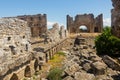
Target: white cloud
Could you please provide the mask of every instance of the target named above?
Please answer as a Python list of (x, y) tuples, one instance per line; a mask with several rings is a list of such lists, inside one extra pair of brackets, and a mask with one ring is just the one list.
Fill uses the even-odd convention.
[(103, 25), (106, 26), (111, 26), (111, 18), (107, 18), (103, 19)]
[(47, 23), (48, 29), (51, 28), (52, 28), (52, 26), (56, 23), (60, 24), (59, 25), (59, 26), (63, 25), (63, 24), (53, 21), (48, 21)]
[(54, 24), (57, 22), (52, 22), (48, 21), (47, 24), (48, 28), (51, 28), (53, 25)]

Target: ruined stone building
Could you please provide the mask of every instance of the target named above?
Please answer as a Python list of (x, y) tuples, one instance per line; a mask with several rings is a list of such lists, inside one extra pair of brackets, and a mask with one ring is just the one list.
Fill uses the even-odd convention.
[(113, 35), (114, 35), (120, 38), (120, 0), (112, 0), (112, 4), (114, 8), (111, 10), (112, 15), (111, 16), (111, 23), (112, 31)]
[(58, 42), (62, 39), (64, 39), (68, 37), (68, 33), (67, 30), (64, 29), (64, 26), (59, 26), (58, 23), (53, 24), (53, 27), (50, 29), (46, 31), (46, 38), (50, 39), (49, 43), (50, 41), (53, 42)]
[[(31, 39), (31, 30), (29, 26), (28, 28), (28, 24), (27, 21), (22, 20), (17, 18), (3, 18), (1, 19), (0, 20), (0, 80), (19, 80), (27, 78), (32, 78), (32, 74), (33, 75), (38, 71), (42, 69), (43, 64), (53, 57), (53, 56), (57, 51), (61, 50), (61, 48), (67, 44), (66, 39), (67, 39), (67, 35), (66, 31), (63, 26), (60, 29), (58, 24), (53, 25), (53, 27), (51, 30), (47, 30), (51, 33), (46, 35), (50, 35), (47, 37), (51, 37), (52, 41), (53, 40), (52, 44), (49, 44), (49, 42), (46, 44), (42, 44), (33, 48), (32, 42), (30, 41)], [(37, 77), (40, 79), (35, 79), (37, 80), (41, 79), (40, 78), (40, 76)], [(42, 50), (38, 51), (39, 48), (44, 50)], [(35, 44), (37, 44), (36, 42)]]
[(75, 16), (75, 20), (72, 19), (74, 18), (68, 15), (67, 16), (67, 28), (70, 34), (71, 33), (79, 33), (80, 32), (80, 28), (79, 30), (80, 26), (86, 26), (87, 28), (87, 32), (93, 33), (96, 32), (102, 32), (103, 26), (103, 15), (101, 14), (97, 16), (99, 17), (94, 18), (94, 15), (92, 14), (85, 14), (81, 15), (77, 15)]
[(27, 26), (27, 22), (25, 22), (21, 20), (15, 19), (16, 18), (11, 19), (3, 18), (4, 19), (0, 19), (0, 46), (1, 50), (0, 53), (1, 51), (0, 55), (3, 56), (1, 55), (6, 55), (6, 57), (8, 56), (10, 58), (9, 56), (20, 54), (28, 51), (29, 53), (30, 45), (29, 43), (31, 34), (30, 32), (30, 28), (28, 27)]
[[(4, 18), (0, 19), (0, 80), (2, 80), (4, 79), (2, 78), (6, 76), (6, 78), (6, 79), (3, 80), (15, 80), (15, 79), (10, 79), (10, 77), (7, 77), (6, 75), (10, 74), (10, 73), (18, 68), (15, 67), (17, 67), (24, 64), (25, 63), (31, 58), (30, 56), (31, 48), (31, 44), (29, 43), (30, 41), (31, 34), (30, 27), (27, 26), (27, 22), (26, 22), (22, 20), (20, 20), (16, 18)], [(16, 80), (19, 80), (17, 78)]]
[(35, 15), (29, 15), (17, 16), (17, 18), (27, 21), (28, 25), (31, 29), (32, 38), (33, 37), (38, 37), (42, 35), (42, 33), (45, 33), (47, 29), (47, 18), (46, 14), (40, 15), (42, 14), (39, 14)]

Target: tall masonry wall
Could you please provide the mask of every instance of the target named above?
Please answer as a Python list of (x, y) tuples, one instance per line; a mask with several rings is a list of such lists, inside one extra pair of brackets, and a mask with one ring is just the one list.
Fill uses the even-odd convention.
[(35, 37), (39, 37), (40, 36), (47, 31), (47, 15), (45, 14), (41, 15), (43, 14), (37, 14), (35, 15), (24, 15), (18, 16), (15, 18), (21, 19), (27, 21), (28, 25), (31, 29), (31, 33), (32, 35), (30, 36)]
[(27, 26), (27, 22), (26, 22), (22, 20), (20, 20), (16, 18), (3, 18), (1, 19), (0, 20), (0, 80), (2, 80), (1, 77), (1, 76), (5, 76), (8, 72), (9, 71), (13, 69), (15, 69), (15, 67), (20, 65), (23, 64), (28, 61), (30, 57), (26, 57), (29, 56), (30, 56), (31, 48), (30, 39), (31, 34), (30, 27)]

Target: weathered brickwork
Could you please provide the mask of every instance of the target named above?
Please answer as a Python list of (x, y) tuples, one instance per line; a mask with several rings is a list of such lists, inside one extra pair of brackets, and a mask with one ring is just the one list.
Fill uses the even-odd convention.
[(58, 23), (55, 23), (51, 29), (47, 30), (46, 34), (45, 35), (45, 43), (48, 42), (46, 43), (53, 42), (58, 42), (62, 39), (64, 39), (68, 37), (68, 33), (67, 30), (64, 29), (64, 26), (61, 26), (59, 27)]
[(111, 10), (112, 15), (111, 16), (111, 21), (112, 21), (111, 25), (112, 27), (112, 31), (113, 35), (114, 35), (120, 38), (120, 0), (112, 0), (112, 4), (114, 8)]
[(47, 28), (47, 15), (46, 14), (40, 15), (42, 14), (39, 14), (35, 15), (29, 15), (17, 16), (17, 18), (27, 21), (28, 25), (31, 29), (32, 38), (33, 37), (38, 37), (42, 35), (42, 34), (46, 32)]
[(1, 76), (3, 76), (8, 73), (9, 73), (9, 70), (15, 69), (16, 66), (21, 66), (19, 65), (23, 64), (29, 60), (30, 60), (31, 57), (29, 56), (32, 54), (28, 54), (32, 51), (31, 50), (30, 38), (31, 34), (30, 27), (27, 26), (27, 22), (26, 22), (22, 20), (20, 20), (16, 18), (4, 18), (0, 19), (0, 80), (3, 80)]
[(91, 33), (98, 32), (102, 32), (103, 24), (103, 15), (101, 14), (97, 16), (99, 17), (96, 17), (95, 19), (93, 14), (85, 14), (81, 15), (77, 15), (76, 14), (75, 19), (74, 21), (72, 16), (71, 18), (68, 14), (67, 17), (67, 28), (70, 33), (79, 33), (80, 32), (79, 27), (83, 25), (85, 25), (87, 28), (88, 30), (86, 31)]

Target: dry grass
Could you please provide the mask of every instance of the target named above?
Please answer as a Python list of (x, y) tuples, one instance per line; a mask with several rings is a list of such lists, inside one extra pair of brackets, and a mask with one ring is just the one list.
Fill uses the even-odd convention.
[(71, 38), (72, 38), (76, 37), (80, 35), (84, 37), (95, 37), (101, 34), (102, 33), (82, 33), (72, 34), (72, 33), (68, 36)]
[(64, 66), (62, 64), (62, 63), (65, 58), (65, 56), (57, 54), (55, 54), (53, 58), (54, 59), (49, 60), (48, 63), (49, 64), (51, 65), (51, 68), (60, 67)]

